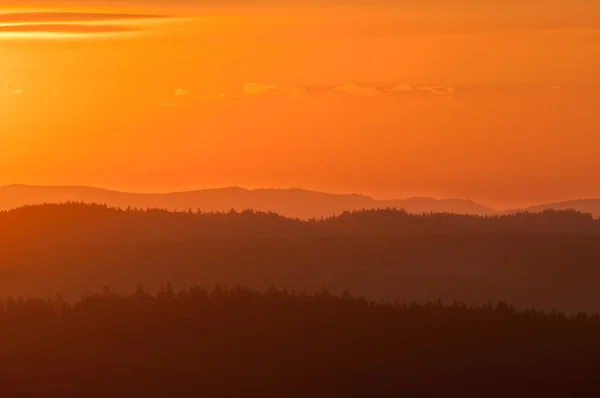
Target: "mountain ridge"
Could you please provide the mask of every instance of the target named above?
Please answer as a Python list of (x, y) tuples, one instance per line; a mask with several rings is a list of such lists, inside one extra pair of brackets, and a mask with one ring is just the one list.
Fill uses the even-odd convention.
[(221, 211), (253, 209), (259, 211), (272, 211), (288, 217), (304, 219), (326, 217), (354, 210), (385, 208), (402, 208), (411, 213), (449, 213), (483, 215), (508, 214), (522, 212), (539, 212), (547, 209), (558, 210), (574, 210), (591, 214), (595, 218), (600, 218), (600, 199), (579, 199), (553, 202), (505, 211), (500, 211), (468, 199), (449, 198), (443, 199), (421, 196), (417, 196), (400, 199), (376, 199), (370, 196), (354, 193), (332, 193), (299, 188), (264, 188), (250, 189), (237, 186), (160, 193), (132, 192), (114, 190), (89, 186), (66, 185), (62, 186), (53, 186), (18, 184), (0, 186), (0, 210), (8, 210), (26, 205), (69, 202), (98, 203), (116, 207), (159, 208), (170, 210), (200, 209), (204, 211)]
[(220, 211), (253, 209), (260, 211), (272, 211), (288, 217), (294, 217), (303, 219), (325, 217), (342, 213), (344, 211), (381, 208), (402, 208), (411, 213), (445, 212), (465, 214), (488, 215), (498, 214), (496, 210), (468, 200), (458, 199), (438, 199), (426, 197), (415, 197), (402, 199), (380, 200), (365, 195), (352, 193), (346, 194), (338, 194), (298, 188), (283, 189), (269, 188), (250, 189), (234, 186), (230, 187), (161, 193), (135, 193), (85, 186), (50, 186), (14, 184), (0, 187), (0, 210), (7, 210), (27, 205), (68, 202), (98, 203), (116, 207), (160, 208), (170, 210), (200, 209), (204, 211)]
[(587, 199), (578, 199), (559, 201), (536, 205), (529, 206), (522, 209), (517, 209), (501, 212), (504, 214), (508, 214), (518, 212), (528, 212), (535, 213), (547, 210), (573, 210), (590, 214), (595, 218), (600, 218), (600, 198), (589, 198)]

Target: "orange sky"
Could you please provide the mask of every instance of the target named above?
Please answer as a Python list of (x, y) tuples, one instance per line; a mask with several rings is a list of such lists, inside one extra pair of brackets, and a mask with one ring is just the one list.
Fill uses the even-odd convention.
[(0, 70), (0, 185), (13, 183), (88, 185), (134, 191), (165, 191), (236, 185), (247, 187), (299, 187), (338, 192), (359, 192), (382, 198), (421, 195), (468, 198), (499, 207), (584, 197), (600, 197), (600, 99), (600, 6), (588, 1), (509, 0), (498, 6), (495, 1), (459, 0), (450, 6), (437, 0), (382, 2), (328, 0), (319, 3), (282, 2), (275, 8), (267, 0), (218, 2), (201, 8), (193, 1), (177, 1), (166, 7), (153, 0), (148, 7), (131, 2), (90, 1), (84, 10), (66, 2), (61, 6), (11, 7), (0, 1)]

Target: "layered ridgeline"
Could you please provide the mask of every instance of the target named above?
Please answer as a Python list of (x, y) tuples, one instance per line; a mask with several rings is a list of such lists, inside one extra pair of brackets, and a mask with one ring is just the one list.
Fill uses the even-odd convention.
[(458, 300), (473, 304), (504, 300), (519, 306), (589, 312), (600, 311), (600, 220), (572, 211), (552, 211), (488, 217), (448, 214), (414, 215), (398, 210), (376, 210), (349, 212), (321, 220), (302, 221), (283, 217), (274, 213), (246, 212), (209, 213), (154, 210), (119, 210), (100, 205), (64, 204), (26, 207), (0, 213), (0, 296), (25, 296), (61, 293), (74, 298), (87, 291), (96, 291), (107, 285), (124, 293), (139, 281), (152, 291), (168, 281), (179, 289), (194, 285), (237, 284), (264, 289), (273, 284), (303, 291), (317, 291), (325, 287), (336, 293), (347, 289), (370, 298), (405, 301)]
[(340, 214), (344, 211), (392, 208), (403, 209), (410, 213), (448, 213), (482, 215), (509, 214), (525, 211), (530, 212), (539, 212), (545, 210), (574, 210), (591, 214), (596, 218), (600, 218), (600, 199), (584, 199), (544, 204), (501, 212), (489, 207), (464, 199), (436, 199), (425, 197), (389, 200), (377, 200), (367, 196), (352, 194), (335, 194), (299, 189), (259, 189), (251, 190), (238, 187), (158, 194), (156, 193), (128, 193), (88, 187), (9, 185), (0, 188), (0, 210), (8, 210), (27, 205), (73, 202), (105, 204), (112, 207), (154, 208), (172, 210), (200, 209), (204, 212), (223, 212), (233, 209), (238, 211), (253, 209), (257, 211), (274, 212), (287, 217), (306, 219), (325, 217)]
[(160, 194), (128, 193), (85, 187), (64, 187), (13, 185), (0, 188), (0, 210), (7, 210), (26, 205), (49, 203), (79, 202), (105, 204), (114, 207), (156, 208), (174, 210), (200, 209), (205, 212), (220, 212), (232, 209), (240, 211), (248, 209), (275, 212), (284, 216), (305, 219), (331, 216), (346, 211), (382, 208), (402, 208), (412, 213), (443, 212), (464, 214), (491, 215), (497, 212), (492, 209), (475, 203), (469, 200), (453, 199), (438, 200), (430, 198), (413, 198), (398, 200), (376, 200), (368, 196), (349, 194), (334, 194), (298, 189), (262, 189), (250, 190), (236, 187)]
[(309, 238), (412, 236), (446, 236), (504, 234), (529, 234), (552, 235), (559, 234), (600, 235), (600, 219), (594, 219), (591, 215), (570, 210), (561, 211), (547, 210), (537, 213), (519, 213), (490, 216), (465, 215), (450, 213), (411, 214), (404, 210), (391, 208), (353, 211), (344, 211), (338, 215), (324, 218), (304, 220), (285, 217), (273, 212), (262, 212), (253, 210), (218, 212), (203, 212), (199, 210), (173, 211), (158, 209), (116, 208), (105, 205), (78, 203), (64, 203), (27, 206), (0, 212), (0, 243), (17, 245), (34, 243), (38, 245), (85, 243), (162, 241), (221, 240), (249, 240), (277, 238)]
[(600, 218), (600, 199), (582, 199), (578, 200), (574, 200), (550, 203), (546, 204), (531, 206), (521, 210), (514, 210), (505, 213), (514, 213), (515, 211), (538, 212), (546, 210), (574, 210), (579, 212), (592, 214), (593, 218)]

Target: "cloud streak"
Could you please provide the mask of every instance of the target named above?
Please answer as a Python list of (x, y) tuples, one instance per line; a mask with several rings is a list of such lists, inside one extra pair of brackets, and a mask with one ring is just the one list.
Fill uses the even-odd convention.
[(127, 21), (145, 19), (153, 19), (168, 18), (171, 16), (165, 15), (135, 14), (115, 13), (79, 12), (20, 12), (18, 13), (0, 13), (0, 24), (5, 24), (42, 23), (52, 23), (85, 22), (118, 21)]
[(403, 84), (399, 84), (395, 86), (386, 90), (387, 92), (400, 93), (410, 92), (414, 91), (414, 87), (410, 85)]
[(107, 33), (120, 33), (136, 31), (144, 29), (137, 23), (135, 27), (128, 25), (129, 22), (170, 18), (170, 16), (164, 15), (112, 13), (89, 12), (18, 12), (14, 13), (0, 13), (0, 34), (50, 34), (73, 35)]
[(418, 91), (427, 92), (438, 95), (445, 95), (450, 96), (454, 93), (454, 89), (453, 87), (431, 86), (421, 86), (416, 88)]
[(249, 83), (244, 86), (244, 92), (246, 95), (253, 96), (263, 95), (280, 96), (298, 97), (303, 95), (306, 91), (302, 88), (299, 88), (287, 86), (267, 85), (256, 83)]
[(354, 96), (365, 97), (370, 97), (379, 95), (380, 93), (378, 90), (372, 87), (366, 87), (360, 86), (353, 84), (348, 83), (334, 88), (332, 92), (346, 94)]
[(0, 26), (0, 33), (52, 33), (75, 34), (80, 34), (85, 33), (89, 34), (94, 33), (105, 33), (128, 32), (135, 30), (135, 29), (126, 26), (112, 25), (87, 25), (65, 24), (29, 24), (25, 25), (20, 25)]

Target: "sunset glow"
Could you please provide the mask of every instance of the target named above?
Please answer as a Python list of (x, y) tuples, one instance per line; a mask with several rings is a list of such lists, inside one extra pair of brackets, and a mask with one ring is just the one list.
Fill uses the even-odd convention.
[(0, 397), (168, 398), (205, 397), (283, 398), (396, 397), (526, 398), (599, 397), (600, 253), (600, 0), (0, 0)]
[(224, 186), (263, 187), (297, 187), (336, 192), (359, 192), (381, 198), (423, 196), (468, 198), (502, 208), (548, 201), (600, 196), (600, 120), (597, 116), (600, 61), (600, 6), (581, 0), (570, 2), (532, 0), (502, 3), (467, 1), (451, 8), (432, 1), (395, 3), (327, 1), (325, 5), (291, 3), (279, 6), (251, 0), (241, 6), (200, 7), (185, 1), (166, 6), (116, 1), (89, 2), (83, 9), (68, 1), (62, 5), (0, 8), (0, 184), (87, 185), (130, 191), (160, 192)]

